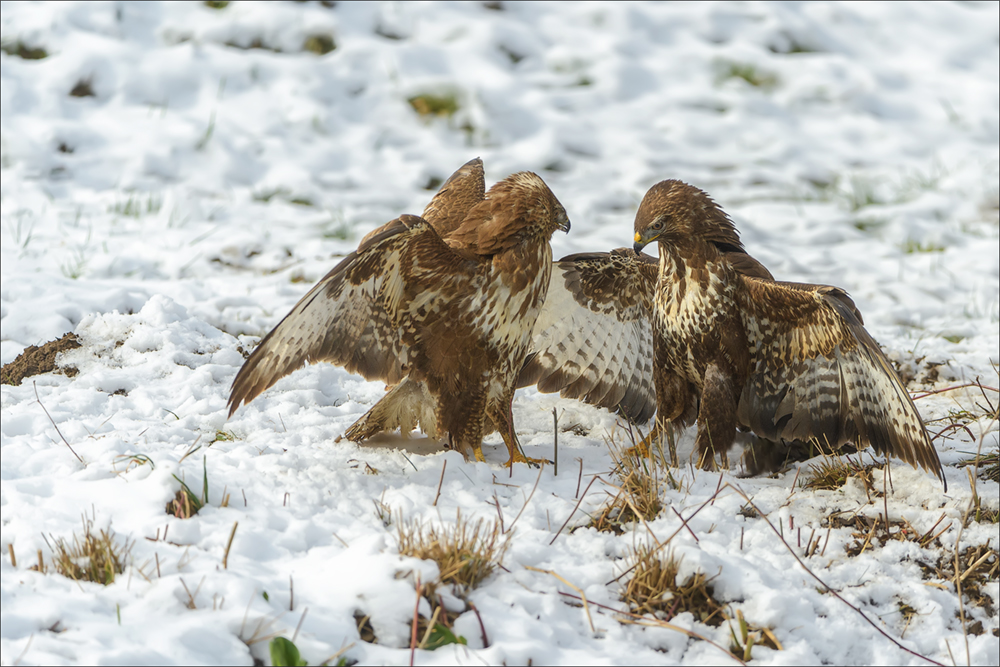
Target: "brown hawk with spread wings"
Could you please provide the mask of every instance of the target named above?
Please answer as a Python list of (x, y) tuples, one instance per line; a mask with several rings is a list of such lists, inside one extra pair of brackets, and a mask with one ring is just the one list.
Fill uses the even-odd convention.
[[(441, 439), (436, 417), (440, 409), (436, 395), (431, 394), (425, 382), (408, 376), (395, 386), (387, 387), (387, 393), (367, 412), (344, 432), (344, 436), (352, 441), (361, 441), (383, 432), (399, 429), (404, 438), (417, 426), (432, 439)], [(480, 158), (476, 158), (465, 164), (448, 178), (425, 209), (422, 216), (446, 243), (461, 248), (462, 240), (455, 233), (472, 207), (484, 200), (486, 195), (484, 166)], [(523, 457), (514, 430), (512, 413), (510, 407), (513, 397), (513, 387), (506, 398), (507, 410), (499, 402), (487, 411), (483, 435), (499, 431), (506, 445), (513, 454), (509, 462), (530, 460)], [(380, 228), (370, 233), (365, 239), (379, 233)]]
[[(649, 398), (654, 395), (658, 424), (685, 426), (697, 421), (696, 444), (701, 466), (715, 467), (714, 454), (723, 454), (733, 443), (737, 425), (766, 440), (813, 441), (833, 450), (848, 442), (903, 459), (944, 479), (940, 462), (910, 396), (863, 325), (860, 313), (844, 291), (835, 287), (774, 281), (766, 269), (746, 254), (731, 219), (703, 191), (673, 179), (656, 184), (645, 196), (636, 215), (634, 251), (572, 256), (558, 262), (554, 274), (563, 274), (571, 299), (556, 300), (552, 287), (536, 328), (534, 352), (520, 374), (519, 387), (537, 383), (542, 391), (557, 391), (641, 420), (653, 414)], [(659, 242), (659, 261), (640, 253), (652, 241)], [(627, 354), (607, 353), (625, 347)]]
[[(230, 414), (306, 362), (329, 361), (367, 378), (392, 384), (397, 396), (415, 393), (432, 413), (437, 431), (448, 436), (449, 446), (482, 461), (481, 440), (489, 427), (513, 433), (509, 407), (517, 374), (528, 352), (533, 326), (549, 285), (552, 260), (549, 242), (555, 230), (570, 230), (565, 210), (539, 176), (529, 172), (514, 173), (483, 194), (466, 175), (482, 167), (473, 160), (441, 189), (452, 187), (466, 194), (436, 197), (427, 210), (434, 222), (406, 214), (378, 229), (311, 289), (251, 354), (235, 378), (229, 400)], [(467, 195), (472, 198), (467, 205), (460, 201)]]

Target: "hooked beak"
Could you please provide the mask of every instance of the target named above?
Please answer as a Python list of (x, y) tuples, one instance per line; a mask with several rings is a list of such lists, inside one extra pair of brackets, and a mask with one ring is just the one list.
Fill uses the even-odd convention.
[(638, 255), (642, 250), (649, 242), (652, 239), (647, 239), (641, 234), (637, 232), (634, 237), (633, 251)]
[(566, 233), (570, 232), (571, 226), (570, 222), (568, 217), (564, 217), (557, 225), (557, 229), (558, 229)]

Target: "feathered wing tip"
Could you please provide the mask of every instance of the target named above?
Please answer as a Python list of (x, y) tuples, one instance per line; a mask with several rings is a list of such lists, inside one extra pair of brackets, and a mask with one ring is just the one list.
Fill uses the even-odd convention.
[[(880, 453), (896, 456), (914, 467), (919, 466), (937, 476), (947, 488), (942, 465), (920, 415), (909, 393), (876, 342), (857, 320), (849, 325), (852, 332), (860, 344), (860, 349), (866, 360), (859, 365), (863, 373), (871, 373), (874, 368), (875, 381), (866, 383), (861, 379), (858, 383), (859, 403), (870, 406), (869, 411), (876, 414), (875, 425), (863, 418), (855, 417), (855, 427), (858, 433), (857, 440), (870, 443)], [(846, 315), (846, 307), (838, 303), (837, 307)], [(876, 412), (871, 406), (882, 406), (881, 413)], [(862, 415), (868, 414), (863, 408)]]
[(442, 185), (424, 210), (422, 217), (432, 225), (441, 237), (445, 238), (460, 225), (471, 208), (485, 199), (485, 178), (483, 162), (480, 158), (474, 158), (454, 172)]
[(403, 216), (385, 225), (380, 232), (364, 241), (311, 289), (261, 342), (246, 361), (234, 380), (228, 402), (230, 417), (241, 404), (248, 403), (280, 379), (307, 363), (326, 361), (339, 365), (368, 379), (396, 383), (404, 377), (410, 350), (404, 342), (392, 315), (392, 304), (400, 303), (405, 286), (401, 271), (403, 250), (417, 236), (428, 234), (438, 237), (426, 222), (415, 216)]
[(625, 248), (608, 253), (590, 253), (567, 256), (555, 264), (547, 297), (535, 326), (531, 351), (519, 375), (517, 387), (536, 385), (544, 393), (559, 392), (563, 396), (615, 411), (636, 422), (643, 423), (651, 418), (656, 409), (655, 392), (652, 379), (652, 334), (649, 316), (657, 269), (656, 259)]
[(749, 279), (747, 299), (744, 309), (752, 356), (750, 373), (739, 404), (738, 419), (758, 435), (773, 440), (817, 440), (834, 449), (849, 441), (858, 446), (871, 446), (878, 452), (897, 457), (914, 466), (919, 466), (945, 480), (940, 461), (912, 399), (875, 342), (860, 323), (853, 303), (842, 290), (825, 286), (788, 285)]

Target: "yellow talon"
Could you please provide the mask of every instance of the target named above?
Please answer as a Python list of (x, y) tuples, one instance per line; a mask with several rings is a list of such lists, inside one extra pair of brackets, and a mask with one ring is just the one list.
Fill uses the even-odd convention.
[(516, 463), (523, 463), (529, 466), (537, 467), (547, 463), (551, 464), (552, 462), (544, 458), (538, 459), (524, 456), (519, 450), (516, 450), (505, 464), (506, 467), (511, 468)]
[(632, 447), (628, 448), (625, 452), (626, 456), (635, 457), (651, 458), (653, 445), (659, 437), (659, 430), (656, 424), (649, 433), (649, 434), (638, 443)]

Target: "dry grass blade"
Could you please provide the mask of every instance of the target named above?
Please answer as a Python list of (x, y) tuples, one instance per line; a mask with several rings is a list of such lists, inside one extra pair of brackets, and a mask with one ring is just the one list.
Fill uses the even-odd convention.
[(669, 620), (679, 613), (691, 612), (698, 621), (713, 626), (721, 625), (725, 617), (723, 606), (714, 599), (709, 577), (700, 571), (678, 582), (681, 560), (670, 554), (663, 556), (661, 548), (640, 546), (634, 549), (627, 560), (633, 573), (621, 595), (622, 601), (628, 604), (632, 611), (639, 614), (650, 614), (662, 620)]
[[(93, 519), (82, 516), (82, 535), (73, 534), (71, 542), (61, 537), (46, 540), (53, 552), (51, 566), (56, 572), (73, 580), (94, 582), (106, 585), (111, 584), (117, 575), (124, 572), (125, 563), (135, 542), (126, 540), (122, 543), (117, 542), (115, 532), (109, 528), (94, 532)], [(40, 557), (40, 569), (43, 573), (46, 569)]]
[(400, 554), (426, 560), (433, 560), (438, 564), (441, 582), (458, 585), (466, 589), (474, 588), (490, 575), (500, 563), (509, 543), (509, 533), (504, 535), (496, 521), (486, 522), (481, 518), (473, 524), (458, 513), (454, 527), (427, 525), (415, 520), (408, 521), (398, 520), (398, 549)]
[[(674, 631), (696, 640), (703, 641), (719, 650), (742, 665), (747, 664), (742, 660), (732, 655), (727, 650), (709, 638), (688, 629), (657, 619), (614, 608), (597, 602), (589, 602), (594, 606), (620, 615), (619, 622), (625, 624), (632, 624), (651, 627), (658, 627)], [(560, 591), (559, 595), (582, 601), (580, 596)]]
[(735, 615), (735, 619), (740, 630), (738, 635), (732, 624), (733, 619), (729, 617), (730, 623), (731, 642), (730, 651), (735, 658), (748, 662), (752, 659), (752, 647), (757, 646), (763, 646), (775, 650), (784, 650), (781, 643), (769, 628), (755, 626), (747, 622), (741, 610), (737, 609)]
[(643, 448), (636, 446), (626, 447), (616, 441), (613, 436), (607, 439), (607, 445), (615, 465), (614, 473), (619, 479), (619, 485), (611, 485), (619, 491), (593, 518), (589, 525), (601, 531), (609, 531), (622, 535), (625, 526), (638, 522), (646, 523), (656, 518), (663, 509), (664, 505), (661, 495), (663, 476), (664, 471), (669, 475), (662, 461), (655, 456), (646, 457), (643, 452)]
[(561, 526), (555, 535), (549, 543), (550, 547), (553, 544), (566, 527), (579, 508), (594, 482), (599, 480), (604, 481), (598, 476), (594, 476), (588, 484), (584, 491), (583, 495), (579, 497), (573, 510)]
[(869, 496), (874, 490), (874, 478), (872, 474), (873, 470), (883, 468), (882, 464), (873, 463), (865, 465), (848, 457), (828, 456), (819, 462), (809, 466), (810, 479), (804, 483), (803, 488), (815, 490), (834, 490), (842, 487), (851, 478), (856, 478), (861, 482)]
[(64, 443), (75, 457), (81, 464), (86, 465), (82, 458), (77, 454), (63, 434), (61, 432), (56, 423), (40, 400), (37, 388), (37, 384), (33, 381), (33, 387), (37, 402), (42, 408), (49, 420)]
[(994, 392), (1000, 392), (1000, 389), (981, 384), (978, 380), (975, 382), (969, 382), (940, 389), (928, 391), (912, 397), (912, 400), (918, 400), (933, 395), (969, 387), (979, 387), (981, 391), (986, 390)]
[(228, 569), (228, 560), (229, 554), (231, 549), (238, 525), (238, 522), (234, 522), (233, 526), (226, 545), (223, 557), (222, 562), (223, 569)]
[(174, 479), (178, 481), (181, 485), (181, 489), (177, 491), (175, 498), (168, 502), (166, 506), (166, 513), (177, 517), (181, 519), (187, 519), (192, 517), (199, 512), (203, 505), (201, 501), (186, 484), (186, 483), (173, 474)]
[[(926, 562), (918, 562), (926, 578), (937, 579), (955, 586), (956, 593), (960, 590), (964, 599), (983, 609), (987, 616), (992, 617), (996, 615), (996, 604), (992, 596), (987, 592), (1000, 575), (1000, 558), (997, 551), (987, 543), (968, 547), (962, 550), (942, 555), (933, 566)], [(972, 630), (971, 634), (982, 634)]]
[(827, 584), (811, 569), (805, 563), (795, 552), (794, 548), (788, 543), (767, 516), (761, 513), (746, 493), (737, 486), (727, 482), (726, 486), (731, 488), (743, 498), (761, 517), (791, 555), (807, 574), (823, 587), (823, 589), (832, 595), (856, 613), (869, 625), (898, 648), (929, 663), (943, 667), (942, 664), (904, 646), (898, 641), (889, 635), (858, 608), (846, 600), (835, 590)]
[(378, 638), (371, 623), (371, 616), (364, 614), (360, 611), (355, 611), (354, 618), (358, 633), (361, 640), (367, 643), (378, 643)]
[(557, 579), (567, 586), (576, 591), (579, 595), (583, 605), (591, 631), (596, 634), (596, 630), (590, 613), (589, 604), (585, 594), (583, 590), (576, 586), (554, 571), (529, 566), (525, 566), (525, 569), (549, 575)]
[(991, 452), (980, 456), (961, 460), (956, 464), (960, 467), (974, 466), (978, 468), (980, 477), (1000, 484), (1000, 450), (995, 450)]
[(867, 550), (878, 547), (884, 547), (889, 541), (916, 542), (923, 548), (927, 548), (953, 525), (949, 522), (938, 528), (944, 518), (944, 514), (926, 531), (922, 533), (904, 519), (898, 520), (886, 521), (883, 514), (873, 518), (857, 512), (834, 512), (823, 522), (830, 529), (853, 528), (852, 539), (845, 543), (844, 547), (848, 556), (859, 556)]

